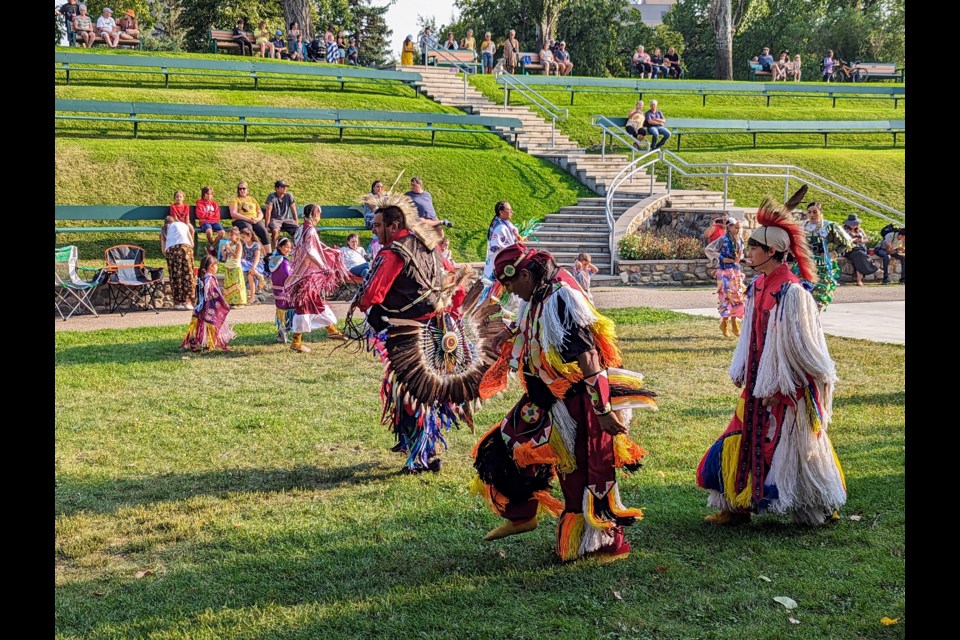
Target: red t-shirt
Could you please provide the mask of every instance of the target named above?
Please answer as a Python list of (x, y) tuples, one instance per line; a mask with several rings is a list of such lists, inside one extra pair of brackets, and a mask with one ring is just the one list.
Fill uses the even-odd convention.
[(196, 203), (195, 217), (198, 224), (207, 223), (215, 223), (220, 221), (220, 206), (213, 200), (208, 200), (198, 199)]
[(189, 206), (187, 203), (177, 204), (175, 203), (170, 205), (170, 215), (174, 217), (177, 221), (189, 224)]

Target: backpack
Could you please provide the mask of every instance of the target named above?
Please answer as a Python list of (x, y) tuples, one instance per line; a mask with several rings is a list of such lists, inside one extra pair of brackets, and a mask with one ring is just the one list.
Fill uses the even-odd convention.
[(896, 233), (902, 230), (904, 228), (898, 226), (894, 223), (890, 223), (883, 227), (880, 232), (881, 238), (885, 238), (889, 233)]

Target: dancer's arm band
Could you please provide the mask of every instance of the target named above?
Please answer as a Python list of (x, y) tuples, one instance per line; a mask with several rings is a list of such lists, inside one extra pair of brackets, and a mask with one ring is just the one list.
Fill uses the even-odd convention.
[(586, 389), (590, 397), (594, 412), (598, 416), (609, 414), (612, 410), (610, 386), (607, 371), (608, 370), (604, 369), (591, 375), (583, 377)]

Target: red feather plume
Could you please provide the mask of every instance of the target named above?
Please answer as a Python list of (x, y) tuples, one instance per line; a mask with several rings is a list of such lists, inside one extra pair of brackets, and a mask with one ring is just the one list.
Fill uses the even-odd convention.
[(760, 207), (757, 214), (757, 221), (760, 226), (779, 227), (788, 233), (790, 238), (790, 251), (796, 259), (801, 278), (814, 284), (818, 281), (815, 266), (807, 240), (806, 235), (801, 226), (793, 217), (793, 209), (803, 198), (807, 190), (807, 185), (803, 185), (785, 204), (778, 204), (770, 197), (765, 198)]

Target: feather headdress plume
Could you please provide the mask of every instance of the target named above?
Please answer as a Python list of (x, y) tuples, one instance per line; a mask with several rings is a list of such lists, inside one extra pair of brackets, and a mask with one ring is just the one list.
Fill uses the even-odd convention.
[(808, 189), (807, 185), (803, 185), (786, 203), (779, 205), (770, 197), (766, 197), (758, 210), (757, 221), (760, 226), (751, 234), (751, 238), (774, 249), (792, 253), (797, 262), (801, 278), (815, 284), (818, 280), (814, 264), (804, 230), (799, 223), (793, 219), (793, 210), (803, 199)]
[(406, 228), (420, 239), (429, 249), (433, 250), (442, 236), (439, 227), (432, 226), (424, 223), (418, 215), (416, 205), (407, 195), (396, 193), (384, 193), (379, 195), (373, 194), (367, 194), (360, 200), (373, 210), (397, 207), (403, 214)]

